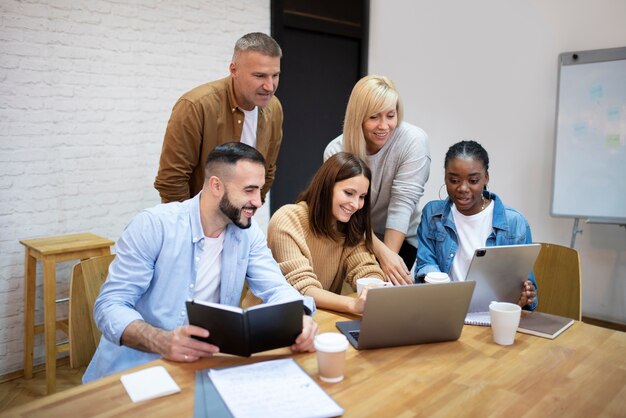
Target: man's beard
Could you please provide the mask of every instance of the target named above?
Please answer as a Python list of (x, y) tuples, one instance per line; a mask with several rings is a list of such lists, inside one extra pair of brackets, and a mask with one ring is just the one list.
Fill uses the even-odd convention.
[[(242, 218), (241, 213), (242, 209), (235, 207), (229, 199), (227, 191), (225, 191), (224, 195), (220, 201), (219, 208), (224, 215), (228, 218), (238, 227), (242, 229), (250, 228), (251, 224), (251, 218), (246, 217), (247, 223), (242, 222)], [(255, 212), (257, 208), (253, 207), (243, 207), (249, 209), (251, 209)]]

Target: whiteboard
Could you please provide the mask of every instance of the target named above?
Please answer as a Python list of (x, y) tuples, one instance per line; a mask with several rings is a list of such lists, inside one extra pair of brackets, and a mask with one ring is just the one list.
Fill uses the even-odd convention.
[(564, 217), (587, 218), (591, 221), (626, 224), (626, 47), (600, 50), (563, 53), (559, 55), (559, 73), (551, 215)]

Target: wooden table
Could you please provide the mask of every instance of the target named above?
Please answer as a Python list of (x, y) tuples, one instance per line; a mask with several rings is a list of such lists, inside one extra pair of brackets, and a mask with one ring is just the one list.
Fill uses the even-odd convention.
[[(465, 326), (460, 341), (360, 351), (348, 348), (346, 378), (341, 383), (331, 384), (318, 381), (315, 353), (295, 354), (294, 358), (345, 410), (345, 417), (479, 416), (528, 417), (622, 417), (626, 416), (626, 334), (577, 322), (554, 341), (519, 333), (513, 346), (503, 347), (492, 343), (490, 327)], [(119, 374), (35, 401), (8, 411), (9, 416), (23, 417), (40, 416), (104, 416), (189, 417), (193, 415), (194, 391), (194, 370), (241, 364), (289, 355), (289, 349), (281, 349), (246, 359), (222, 355), (188, 364), (157, 360), (140, 368), (161, 364), (165, 366), (182, 390), (180, 394), (135, 404), (131, 402), (119, 380)], [(336, 331), (334, 323), (345, 315), (319, 311), (316, 317), (322, 331)]]
[[(74, 234), (25, 240), (19, 242), (25, 246), (24, 316), (24, 376), (27, 380), (32, 377), (34, 341), (34, 334), (39, 333), (44, 333), (47, 394), (54, 393), (56, 384), (56, 352), (64, 352), (69, 350), (69, 343), (56, 346), (56, 329), (60, 329), (69, 334), (66, 320), (62, 321), (56, 321), (56, 263), (65, 261), (86, 259), (95, 256), (110, 254), (110, 248), (115, 242), (91, 233)], [(44, 324), (35, 326), (36, 263), (39, 259), (43, 265), (43, 294)]]

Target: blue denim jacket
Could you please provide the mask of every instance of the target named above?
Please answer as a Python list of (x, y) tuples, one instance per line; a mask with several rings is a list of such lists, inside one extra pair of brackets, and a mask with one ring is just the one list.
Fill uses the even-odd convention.
[[(121, 345), (120, 339), (127, 326), (135, 320), (142, 320), (160, 329), (171, 330), (188, 323), (185, 301), (193, 299), (198, 266), (204, 246), (204, 235), (200, 219), (199, 195), (186, 201), (164, 204), (142, 211), (129, 223), (118, 242), (116, 249), (117, 255), (109, 269), (109, 274), (95, 303), (94, 312), (95, 321), (102, 334), (97, 350), (83, 377), (85, 383), (104, 376), (157, 359), (159, 354), (145, 352)], [(268, 248), (265, 235), (253, 219), (250, 229), (241, 229), (232, 224), (226, 226), (223, 246), (220, 291), (220, 304), (239, 306), (241, 294), (245, 279), (254, 294), (265, 302), (279, 302), (302, 299), (309, 311), (313, 312), (315, 307), (313, 299), (298, 292), (287, 282)]]
[[(417, 258), (415, 272), (415, 281), (420, 275), (424, 275), (430, 272), (439, 271), (449, 273), (458, 247), (458, 237), (452, 211), (452, 201), (448, 198), (444, 200), (431, 201), (424, 207), (417, 233), (418, 243)], [(533, 243), (529, 225), (524, 216), (514, 209), (504, 205), (495, 193), (490, 193), (489, 198), (494, 202), (493, 225), (493, 230), (486, 241), (486, 246), (515, 245)], [(527, 305), (524, 309), (535, 310), (537, 303), (537, 296), (533, 304)], [(529, 279), (537, 288), (534, 276), (531, 272)]]

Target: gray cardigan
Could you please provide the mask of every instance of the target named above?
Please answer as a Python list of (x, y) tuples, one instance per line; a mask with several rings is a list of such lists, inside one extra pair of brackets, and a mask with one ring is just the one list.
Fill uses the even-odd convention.
[[(416, 232), (420, 217), (420, 212), (418, 208), (419, 200), (423, 196), (425, 185), (429, 177), (431, 161), (427, 134), (420, 128), (402, 121), (393, 132), (387, 142), (376, 154), (368, 156), (368, 163), (372, 171), (371, 198), (371, 214), (373, 230), (382, 241), (386, 229), (392, 229), (404, 233), (408, 242), (417, 248)], [(340, 135), (328, 144), (324, 153), (324, 161), (336, 153), (343, 151), (343, 135)]]

